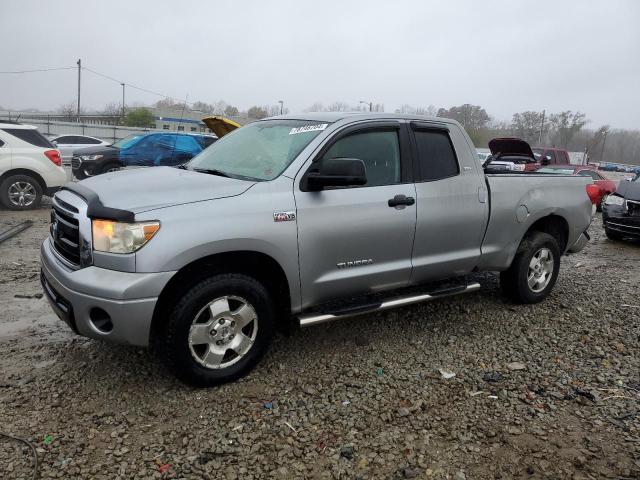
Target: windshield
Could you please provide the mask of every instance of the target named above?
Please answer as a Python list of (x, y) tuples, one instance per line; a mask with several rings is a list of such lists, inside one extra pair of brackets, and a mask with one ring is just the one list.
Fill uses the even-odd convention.
[(532, 151), (536, 160), (539, 160), (541, 157), (544, 151), (543, 149), (537, 148), (533, 148)]
[(556, 174), (573, 175), (574, 171), (573, 169), (548, 168), (542, 168), (537, 169), (535, 173), (549, 173)]
[(142, 135), (131, 134), (131, 135), (119, 140), (112, 144), (113, 147), (120, 148), (126, 148), (131, 146), (137, 142), (142, 136)]
[(279, 176), (305, 147), (323, 130), (330, 124), (321, 122), (298, 120), (282, 120), (278, 119), (255, 122), (240, 128), (231, 133), (226, 135), (194, 158), (188, 165), (187, 169), (201, 171), (216, 171), (231, 177), (247, 178), (260, 181), (271, 180)]

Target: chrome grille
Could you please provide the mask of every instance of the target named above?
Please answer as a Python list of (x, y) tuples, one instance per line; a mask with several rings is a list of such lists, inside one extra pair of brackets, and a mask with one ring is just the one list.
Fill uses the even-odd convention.
[(81, 163), (81, 161), (79, 157), (75, 156), (73, 156), (71, 160), (71, 164), (72, 168), (76, 169), (80, 167)]
[(51, 221), (50, 232), (55, 250), (65, 259), (75, 266), (80, 267), (80, 244), (79, 223), (77, 218), (69, 211), (63, 208), (60, 203), (54, 204), (51, 213)]

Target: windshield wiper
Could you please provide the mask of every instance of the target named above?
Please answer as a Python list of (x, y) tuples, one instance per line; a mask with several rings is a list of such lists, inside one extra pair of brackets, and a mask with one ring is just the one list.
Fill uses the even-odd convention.
[(226, 173), (219, 170), (213, 169), (208, 169), (194, 168), (193, 170), (198, 172), (205, 173), (218, 176), (230, 178), (230, 175)]

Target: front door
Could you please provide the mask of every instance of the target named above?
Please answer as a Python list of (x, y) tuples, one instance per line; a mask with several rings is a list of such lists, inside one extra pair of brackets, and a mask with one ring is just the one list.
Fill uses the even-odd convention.
[(411, 254), (416, 218), (415, 188), (411, 180), (412, 173), (408, 163), (408, 134), (404, 125), (397, 122), (371, 122), (344, 129), (331, 138), (314, 159), (314, 163), (331, 158), (355, 158), (364, 160), (368, 182), (365, 186), (327, 189), (319, 192), (304, 191), (304, 168), (296, 181), (295, 194), (297, 213), (300, 275), (303, 307), (329, 300), (400, 287), (407, 285), (411, 274)]

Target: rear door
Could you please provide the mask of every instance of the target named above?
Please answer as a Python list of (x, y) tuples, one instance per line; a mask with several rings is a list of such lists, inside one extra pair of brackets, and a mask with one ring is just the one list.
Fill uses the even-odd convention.
[[(297, 177), (294, 190), (297, 212), (300, 275), (303, 306), (313, 305), (327, 300), (407, 286), (411, 273), (411, 256), (416, 218), (415, 189), (412, 179), (408, 134), (405, 124), (395, 121), (377, 121), (348, 126), (329, 139), (311, 163)], [(364, 186), (326, 189), (319, 192), (305, 191), (303, 179), (305, 173), (316, 163), (328, 158), (358, 158), (365, 163), (368, 183)], [(403, 204), (396, 205), (396, 199), (404, 199)]]
[(483, 173), (479, 171), (466, 137), (457, 126), (446, 124), (411, 122), (412, 149), (415, 165), (417, 212), (417, 221), (412, 260), (413, 264), (412, 284), (467, 274), (477, 265), (483, 235), (485, 230), (488, 214), (487, 189)]
[(12, 163), (11, 148), (8, 143), (8, 139), (4, 137), (0, 129), (0, 175), (7, 171), (11, 169)]

